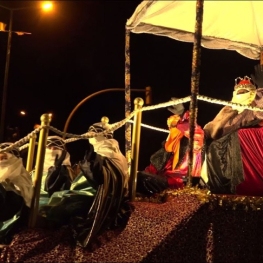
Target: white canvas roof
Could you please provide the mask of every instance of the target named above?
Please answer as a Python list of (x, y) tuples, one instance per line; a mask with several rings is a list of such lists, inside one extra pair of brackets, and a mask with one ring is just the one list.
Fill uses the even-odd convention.
[[(263, 1), (218, 1), (204, 0), (204, 8), (202, 30), (202, 46), (207, 48), (216, 49), (220, 49), (235, 50), (244, 56), (253, 59), (259, 59), (261, 50), (263, 43)], [(131, 17), (126, 23), (126, 27), (134, 33), (145, 33), (168, 37), (177, 40), (187, 42), (193, 42), (194, 38), (195, 23), (196, 17), (196, 1), (185, 0), (181, 1), (152, 1), (147, 0), (138, 5), (135, 11)]]

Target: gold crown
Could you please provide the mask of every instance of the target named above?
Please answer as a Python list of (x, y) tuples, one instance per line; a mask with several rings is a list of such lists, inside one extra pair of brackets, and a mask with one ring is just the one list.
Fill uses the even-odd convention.
[(235, 83), (234, 90), (236, 91), (241, 89), (245, 89), (249, 91), (251, 90), (255, 90), (256, 89), (255, 84), (254, 86), (251, 82), (251, 78), (250, 78), (247, 76), (246, 76), (243, 78), (239, 77), (235, 79)]

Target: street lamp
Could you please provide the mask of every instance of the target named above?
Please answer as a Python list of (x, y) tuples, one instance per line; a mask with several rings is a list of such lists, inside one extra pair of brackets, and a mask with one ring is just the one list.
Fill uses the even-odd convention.
[[(36, 7), (32, 6), (17, 8), (10, 8), (6, 6), (0, 5), (0, 7), (9, 10), (10, 14), (9, 19), (9, 24), (8, 31), (5, 31), (5, 27), (4, 25), (3, 27), (4, 23), (1, 23), (1, 29), (4, 29), (4, 30), (0, 30), (0, 31), (4, 32), (8, 32), (7, 50), (6, 55), (6, 60), (4, 78), (4, 82), (2, 96), (1, 112), (0, 129), (0, 142), (3, 142), (4, 138), (5, 117), (6, 113), (6, 100), (7, 96), (8, 80), (10, 61), (11, 46), (12, 34), (12, 33), (16, 33), (19, 35), (30, 34), (32, 33), (17, 31), (12, 31), (13, 21), (13, 12), (18, 10), (34, 8)], [(44, 2), (42, 6), (43, 10), (47, 11), (51, 10), (53, 6), (51, 2)]]
[(42, 5), (42, 9), (47, 12), (48, 12), (53, 9), (53, 5), (52, 2), (44, 2)]

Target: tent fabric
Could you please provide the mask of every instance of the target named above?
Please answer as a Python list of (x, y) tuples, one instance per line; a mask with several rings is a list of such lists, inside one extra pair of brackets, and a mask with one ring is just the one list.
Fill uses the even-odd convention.
[[(263, 41), (263, 33), (260, 34), (260, 28), (263, 24), (263, 1), (214, 1), (204, 0), (204, 5), (202, 31), (202, 41), (201, 45), (206, 48), (215, 49), (221, 49), (234, 50), (246, 57), (257, 60), (259, 59)], [(127, 29), (134, 33), (145, 33), (168, 37), (177, 40), (187, 42), (194, 42), (194, 37), (196, 14), (196, 1), (161, 1), (147, 0), (138, 5), (135, 11), (126, 24)]]

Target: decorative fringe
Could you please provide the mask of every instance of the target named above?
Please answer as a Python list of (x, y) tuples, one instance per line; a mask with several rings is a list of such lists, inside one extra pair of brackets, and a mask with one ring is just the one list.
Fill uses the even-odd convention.
[(221, 207), (227, 210), (233, 210), (242, 209), (246, 211), (259, 211), (263, 210), (263, 197), (257, 196), (249, 196), (229, 195), (225, 195), (213, 194), (207, 189), (202, 189), (195, 187), (190, 187), (186, 186), (185, 188), (181, 189), (168, 189), (157, 195), (150, 197), (136, 197), (136, 201), (150, 202), (155, 203), (161, 203), (166, 202), (180, 195), (191, 195), (195, 196), (201, 203), (205, 204), (209, 204), (209, 208), (213, 209), (217, 207)]

